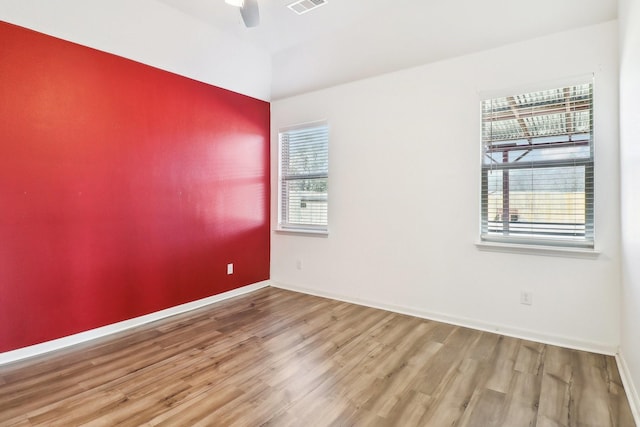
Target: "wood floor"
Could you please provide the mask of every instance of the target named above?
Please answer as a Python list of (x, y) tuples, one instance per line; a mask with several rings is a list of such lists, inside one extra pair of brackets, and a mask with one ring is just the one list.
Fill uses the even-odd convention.
[(0, 426), (150, 425), (191, 426), (439, 426), (635, 426), (613, 357), (550, 346), (272, 288), (267, 288), (202, 309), (142, 327), (130, 332), (42, 357), (0, 367)]

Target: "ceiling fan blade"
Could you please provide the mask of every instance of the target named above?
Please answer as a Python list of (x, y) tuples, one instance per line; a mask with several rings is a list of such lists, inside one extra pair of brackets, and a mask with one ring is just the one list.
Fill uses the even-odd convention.
[(257, 0), (244, 0), (244, 3), (240, 10), (241, 15), (246, 27), (254, 27), (258, 25), (260, 20), (258, 2)]

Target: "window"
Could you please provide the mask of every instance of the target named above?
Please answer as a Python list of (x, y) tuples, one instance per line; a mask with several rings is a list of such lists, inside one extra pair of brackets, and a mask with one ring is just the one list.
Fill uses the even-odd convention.
[(485, 241), (594, 248), (594, 167), (592, 83), (586, 83), (553, 89), (491, 99), (482, 101), (482, 142), (481, 239)]
[(328, 225), (328, 127), (326, 123), (317, 123), (308, 125), (281, 130), (279, 134), (280, 161), (279, 192), (279, 228), (295, 231), (311, 231), (326, 232)]

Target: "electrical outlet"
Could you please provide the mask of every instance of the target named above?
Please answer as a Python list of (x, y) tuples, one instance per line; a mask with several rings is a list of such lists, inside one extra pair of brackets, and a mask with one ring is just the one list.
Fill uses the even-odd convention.
[(533, 293), (529, 291), (522, 291), (521, 294), (520, 299), (520, 303), (524, 305), (532, 305), (533, 301)]
[(296, 260), (296, 269), (298, 270), (302, 270), (303, 266), (303, 263), (301, 259), (297, 259), (299, 260)]
[(227, 273), (228, 275), (232, 275), (234, 271), (234, 267), (233, 263), (229, 263), (228, 265), (227, 263)]

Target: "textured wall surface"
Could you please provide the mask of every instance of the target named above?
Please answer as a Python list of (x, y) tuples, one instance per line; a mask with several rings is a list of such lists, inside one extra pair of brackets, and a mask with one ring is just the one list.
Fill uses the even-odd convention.
[(640, 0), (623, 0), (619, 3), (620, 29), (620, 120), (621, 198), (622, 288), (622, 307), (621, 314), (622, 336), (620, 350), (621, 359), (628, 378), (627, 393), (635, 410), (636, 422), (640, 426), (640, 262), (640, 193), (639, 189), (640, 175)]
[[(0, 22), (0, 351), (7, 351), (124, 320), (264, 280), (269, 278), (269, 104), (118, 57)], [(235, 274), (226, 275), (226, 263), (234, 263)]]

